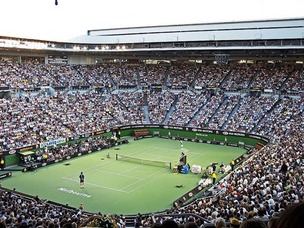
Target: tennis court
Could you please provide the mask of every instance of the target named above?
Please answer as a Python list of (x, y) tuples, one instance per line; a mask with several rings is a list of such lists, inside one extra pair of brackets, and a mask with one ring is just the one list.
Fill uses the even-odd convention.
[[(86, 211), (116, 214), (132, 214), (162, 211), (171, 207), (173, 201), (196, 186), (201, 177), (199, 174), (177, 174), (172, 172), (167, 166), (170, 162), (173, 164), (178, 160), (181, 153), (180, 141), (156, 138), (150, 138), (136, 141), (130, 140), (130, 144), (125, 144), (109, 149), (104, 150), (69, 160), (67, 165), (66, 161), (41, 168), (34, 172), (14, 172), (12, 177), (3, 181), (3, 187), (12, 189), (32, 195), (37, 195), (41, 198), (76, 207), (83, 203)], [(190, 142), (184, 142), (184, 149), (187, 154), (187, 162), (191, 165), (195, 164), (204, 167), (213, 162), (223, 162), (226, 164), (246, 151), (240, 148)], [(136, 161), (129, 162), (122, 160), (116, 160), (116, 153), (125, 156), (130, 156), (146, 160), (161, 161), (155, 165), (144, 164)], [(80, 189), (78, 176), (82, 170), (85, 176), (85, 187)], [(175, 188), (179, 184), (183, 184), (183, 188)]]

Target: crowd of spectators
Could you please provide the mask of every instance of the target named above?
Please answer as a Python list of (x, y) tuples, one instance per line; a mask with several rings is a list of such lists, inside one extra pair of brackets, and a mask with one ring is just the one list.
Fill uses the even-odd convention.
[(142, 91), (128, 92), (130, 91), (122, 91), (116, 94), (125, 107), (127, 111), (125, 116), (124, 117), (125, 122), (131, 124), (142, 124), (147, 123), (147, 120), (144, 112), (143, 107), (145, 104), (145, 96), (146, 94)]
[(251, 85), (252, 88), (257, 89), (262, 89), (260, 90), (266, 89), (279, 90), (283, 84), (283, 83), (288, 77), (294, 69), (293, 68), (293, 67), (286, 65), (288, 66), (280, 67), (271, 66), (265, 67), (260, 67), (255, 79)]
[(291, 74), (291, 75), (285, 82), (282, 87), (283, 87), (284, 90), (292, 92), (297, 92), (303, 89), (304, 87), (304, 71), (300, 69), (295, 69)]
[(271, 97), (265, 96), (256, 97), (254, 96), (247, 96), (243, 97), (238, 108), (232, 117), (228, 122), (226, 129), (231, 130), (245, 132), (251, 132), (252, 130), (266, 114), (273, 106), (278, 100), (280, 98), (277, 96), (269, 96)]
[(139, 83), (137, 82), (139, 78), (139, 75), (136, 66), (130, 65), (123, 65), (119, 67), (111, 66), (110, 66), (108, 70), (111, 78), (112, 78), (114, 82), (117, 86), (117, 88), (122, 89), (132, 88), (136, 88)]
[(210, 119), (218, 108), (219, 108), (222, 103), (225, 99), (225, 95), (223, 94), (219, 94), (217, 95), (209, 95), (206, 102), (201, 106), (198, 113), (195, 117), (190, 124), (190, 126), (194, 127), (198, 127), (203, 128), (208, 125)]
[(233, 110), (236, 106), (237, 105), (240, 98), (239, 95), (231, 95), (226, 98), (215, 114), (213, 118), (209, 121), (208, 126), (209, 128), (214, 129), (222, 129), (229, 118), (229, 115), (231, 115)]
[(110, 140), (106, 137), (89, 137), (87, 139), (73, 143), (62, 145), (50, 147), (46, 147), (38, 149), (35, 154), (35, 160), (38, 162), (44, 162), (48, 163), (56, 161), (60, 161), (65, 160), (76, 155), (80, 153), (88, 153), (108, 148), (112, 145), (111, 144)]
[(148, 65), (146, 66), (142, 66), (138, 69), (140, 80), (140, 85), (144, 88), (150, 88), (153, 86), (163, 86), (165, 82), (165, 79), (167, 75), (167, 68), (166, 66), (158, 65)]
[(202, 89), (211, 88), (220, 88), (227, 91), (238, 91), (249, 88), (262, 90), (267, 89), (277, 90), (284, 89), (288, 91), (300, 91), (303, 87), (303, 70), (289, 65), (277, 66), (272, 64), (256, 65), (229, 65), (221, 66), (215, 65), (199, 66), (177, 65), (171, 66), (163, 65), (117, 64), (113, 63), (96, 65), (56, 65), (46, 64), (34, 61), (29, 61), (20, 63), (6, 60), (0, 60), (0, 87), (9, 87), (12, 89), (29, 89), (38, 88), (41, 86), (66, 87), (77, 86), (91, 86), (104, 87), (110, 89), (119, 88), (123, 89), (138, 88), (150, 88), (153, 86), (161, 86), (171, 89), (183, 89), (198, 88)]
[(281, 100), (275, 107), (272, 111), (265, 116), (257, 127), (253, 131), (253, 133), (255, 133), (266, 136), (274, 140), (277, 140), (282, 133), (282, 129), (281, 125), (293, 120), (293, 116), (303, 115), (304, 110), (304, 106), (303, 99), (299, 97), (289, 98), (291, 97), (285, 97), (281, 99)]
[(41, 228), (57, 228), (61, 227), (66, 228), (89, 227), (124, 227), (125, 223), (123, 215), (106, 215), (99, 213), (93, 214), (95, 215), (85, 213), (82, 207), (75, 209), (67, 207), (55, 205), (39, 198), (38, 196), (31, 198), (25, 197), (14, 191), (6, 191), (0, 190), (0, 198), (1, 196), (0, 206), (1, 210), (0, 215), (1, 216), (0, 227)]
[[(238, 228), (244, 222), (250, 219), (255, 218), (260, 220), (267, 225), (272, 217), (278, 217), (290, 206), (297, 203), (303, 203), (304, 191), (304, 182), (302, 177), (304, 170), (303, 150), (304, 145), (303, 128), (303, 111), (301, 115), (297, 114), (288, 122), (284, 121), (280, 122), (281, 131), (278, 133), (276, 142), (272, 142), (261, 149), (256, 149), (252, 152), (252, 156), (234, 171), (230, 173), (227, 177), (212, 187), (210, 191), (215, 193), (210, 197), (203, 197), (188, 205), (176, 208), (165, 212), (161, 218), (171, 218), (178, 224), (182, 225), (189, 222), (189, 218), (183, 218), (182, 214), (192, 213), (208, 220), (205, 225), (215, 225), (218, 220), (225, 220), (225, 225), (230, 222), (238, 224)], [(199, 220), (195, 221), (192, 216), (192, 220), (199, 226), (204, 227)], [(180, 217), (170, 215), (180, 214)], [(142, 224), (150, 220), (146, 219)]]
[(160, 124), (164, 122), (162, 121), (165, 121), (166, 116), (173, 104), (176, 100), (176, 98), (175, 94), (169, 91), (162, 92), (152, 91), (148, 96), (147, 100), (148, 102), (148, 109), (150, 122), (154, 124)]
[[(54, 139), (73, 137), (121, 125), (147, 123), (159, 124), (163, 123), (175, 125), (222, 129), (260, 134), (270, 137), (270, 143), (261, 149), (254, 149), (248, 160), (213, 187), (214, 192), (222, 192), (210, 198), (203, 198), (183, 207), (174, 208), (166, 212), (177, 214), (190, 213), (198, 215), (215, 224), (220, 218), (227, 222), (234, 218), (240, 223), (251, 218), (258, 218), (266, 222), (272, 217), (280, 213), (293, 203), (301, 202), (304, 197), (304, 183), (302, 179), (304, 168), (303, 160), (304, 132), (304, 99), (300, 96), (293, 97), (274, 95), (262, 96), (234, 94), (226, 94), (222, 92), (211, 93), (205, 90), (200, 91), (192, 90), (174, 92), (165, 90), (159, 92), (151, 90), (125, 91), (112, 92), (108, 90), (104, 93), (93, 91), (66, 93), (57, 93), (52, 97), (30, 94), (23, 97), (0, 98), (0, 151), (36, 144)], [(287, 67), (278, 68), (238, 67), (195, 69), (173, 68), (162, 66), (131, 67), (103, 66), (93, 67), (69, 66), (57, 66), (38, 64), (28, 64), (0, 62), (0, 84), (12, 88), (32, 88), (43, 84), (63, 86), (93, 84), (110, 87), (129, 88), (139, 84), (145, 87), (156, 85), (166, 86), (166, 82), (177, 87), (194, 85), (204, 87), (211, 85), (229, 90), (253, 87), (279, 89), (303, 90), (303, 71)], [(7, 227), (22, 227), (22, 224), (36, 224), (31, 227), (75, 227), (85, 223), (99, 222), (103, 219), (114, 223), (119, 227), (124, 227), (123, 216), (112, 215), (107, 218), (103, 215), (88, 216), (81, 210), (69, 212), (66, 208), (51, 206), (39, 200), (27, 200), (13, 193), (1, 192), (1, 220), (5, 222)], [(46, 152), (48, 161), (64, 158), (76, 151), (86, 151), (108, 145), (101, 136), (93, 140), (84, 141), (70, 146), (55, 147), (47, 151), (38, 152), (42, 156)], [(151, 216), (142, 217), (139, 221), (139, 226), (152, 226), (155, 221)], [(179, 218), (174, 220), (181, 225), (190, 222), (200, 225), (198, 220), (187, 220)], [(207, 83), (213, 73), (216, 75), (213, 82)], [(288, 170), (282, 170), (283, 163)], [(183, 74), (185, 79), (181, 80)]]
[(186, 65), (182, 65), (178, 66), (173, 66), (169, 67), (168, 72), (168, 74), (166, 82), (166, 86), (170, 89), (177, 89), (181, 90), (182, 89), (184, 90), (189, 88), (191, 84), (194, 80), (197, 72), (199, 70), (195, 67), (190, 67)]
[(220, 87), (221, 84), (226, 76), (230, 70), (231, 69), (227, 66), (204, 66), (206, 67), (202, 67), (198, 72), (196, 77), (194, 81), (194, 87), (199, 88), (204, 88), (202, 89), (211, 88), (216, 88)]
[(248, 88), (251, 82), (255, 76), (256, 74), (256, 68), (253, 66), (243, 65), (245, 66), (236, 66), (232, 69), (229, 72), (225, 81), (221, 84), (221, 88), (228, 91), (240, 91)]
[(166, 124), (173, 125), (182, 125), (182, 126), (190, 122), (198, 111), (201, 106), (207, 102), (207, 98), (205, 98), (209, 96), (205, 93), (201, 93), (199, 94), (191, 92), (186, 92), (188, 93), (180, 93), (177, 95), (178, 99), (175, 105), (174, 110), (170, 116), (169, 120)]

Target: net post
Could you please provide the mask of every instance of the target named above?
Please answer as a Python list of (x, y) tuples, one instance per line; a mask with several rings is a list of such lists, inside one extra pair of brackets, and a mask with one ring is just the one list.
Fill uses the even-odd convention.
[(116, 160), (118, 160), (118, 154), (116, 154)]

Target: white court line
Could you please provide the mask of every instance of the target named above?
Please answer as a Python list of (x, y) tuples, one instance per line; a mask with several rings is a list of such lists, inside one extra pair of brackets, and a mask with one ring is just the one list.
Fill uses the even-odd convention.
[[(122, 191), (125, 189), (131, 187), (131, 186), (136, 184), (149, 178), (155, 175), (163, 172), (164, 171), (160, 171), (149, 174), (151, 175), (146, 176), (143, 178), (138, 178), (133, 176), (127, 175), (121, 175), (122, 173), (126, 173), (131, 171), (135, 169), (139, 169), (137, 168), (144, 165), (138, 165), (134, 167), (134, 168), (123, 171), (125, 172), (119, 173), (109, 173), (111, 174), (119, 176), (122, 176), (130, 178), (138, 179), (138, 180), (134, 182), (129, 185), (128, 185), (121, 189), (121, 191), (128, 193), (132, 192), (133, 190), (134, 192), (134, 189), (130, 191)], [(99, 170), (96, 171), (100, 171), (106, 173), (108, 172), (105, 172), (99, 169)], [(155, 179), (151, 179), (154, 180), (158, 178), (153, 178)], [(137, 188), (139, 187), (135, 188), (135, 189), (139, 189)], [(140, 185), (142, 186), (146, 185), (144, 184), (145, 185)]]
[[(95, 186), (97, 187), (106, 189), (116, 191), (118, 192), (129, 193), (129, 192), (114, 188), (112, 188), (96, 184), (85, 182), (85, 185), (90, 185)], [(67, 178), (63, 177), (63, 179), (70, 180), (68, 181), (78, 182), (78, 180)]]
[(122, 174), (126, 172), (120, 173), (110, 172), (99, 169), (96, 169), (96, 171), (101, 173), (110, 174), (112, 175), (124, 177), (136, 179), (140, 180), (141, 178), (136, 177), (127, 175), (124, 175)]
[(175, 152), (179, 150), (178, 148), (178, 150), (176, 149), (165, 148), (159, 147), (150, 147), (154, 149), (166, 150), (166, 151), (170, 150)]
[[(146, 179), (151, 177), (157, 174), (162, 172), (163, 171), (160, 171), (153, 173), (150, 175), (146, 176), (146, 177), (139, 180), (135, 182), (134, 182), (131, 184), (121, 189), (125, 189), (132, 186), (133, 185), (134, 185), (142, 181), (146, 180)], [(129, 190), (129, 193), (133, 191), (132, 189), (130, 192)]]
[(164, 173), (161, 175), (157, 176), (157, 177), (150, 180), (151, 181), (146, 182), (143, 184), (135, 188), (128, 192), (129, 193), (130, 193), (146, 185), (155, 180), (160, 178), (162, 176), (168, 173)]
[(138, 179), (139, 179), (141, 178), (133, 177), (128, 175), (124, 175), (122, 174), (127, 173), (133, 170), (138, 169), (138, 167), (142, 167), (144, 165), (142, 164), (134, 163), (134, 164), (133, 168), (128, 169), (121, 172), (120, 173), (118, 172), (113, 173), (104, 171), (103, 169), (95, 169), (95, 171), (106, 173), (107, 173), (120, 176), (130, 177)]
[[(159, 147), (152, 147), (150, 148), (162, 150), (171, 151), (177, 152), (178, 151), (179, 153), (179, 148), (178, 150), (176, 149), (165, 148)], [(201, 152), (197, 152), (189, 150), (188, 152), (190, 152), (192, 154), (201, 154)]]
[[(157, 147), (151, 147), (155, 149), (165, 150), (169, 151), (168, 150), (176, 151), (174, 152), (178, 151), (175, 149), (171, 149), (158, 147)], [(192, 151), (190, 149), (188, 152), (191, 154), (195, 154), (204, 155), (204, 153)]]
[[(204, 157), (205, 155), (204, 153), (198, 152), (189, 151), (188, 156), (190, 155), (193, 160), (195, 160), (199, 158)], [(156, 150), (162, 150), (171, 151), (169, 150), (176, 152), (176, 149), (170, 149), (159, 147), (150, 147)], [(156, 156), (155, 157), (155, 158), (159, 158), (164, 160), (168, 159), (172, 159), (172, 156), (166, 156), (158, 155)]]
[(153, 147), (147, 147), (147, 148), (143, 150), (139, 150), (134, 153), (129, 154), (127, 155), (131, 156), (139, 154), (143, 154), (149, 151), (153, 151)]
[[(137, 155), (147, 154), (147, 152), (154, 151), (156, 150), (154, 149), (158, 147), (147, 147), (147, 148), (143, 150), (139, 150), (134, 153), (128, 154), (128, 156), (132, 156)], [(154, 160), (158, 160), (155, 158), (167, 158), (165, 159), (160, 159), (163, 160), (169, 159), (173, 158), (170, 156), (154, 155), (151, 153), (148, 155), (152, 155), (154, 156), (152, 156)], [(164, 148), (159, 148), (165, 150), (167, 149)], [(172, 148), (171, 150), (173, 150)]]
[[(86, 185), (96, 186), (97, 187), (102, 188), (119, 192), (128, 193), (130, 193), (137, 189), (138, 189), (143, 186), (147, 184), (161, 176), (165, 174), (165, 173), (161, 175), (157, 176), (156, 177), (156, 178), (151, 179), (151, 181), (145, 183), (135, 188), (130, 191), (125, 191), (123, 190), (149, 178), (150, 179), (151, 177), (160, 173), (162, 173), (162, 171), (157, 171), (159, 172), (155, 172), (150, 175), (147, 176), (143, 178), (137, 178), (133, 176), (123, 175), (122, 175), (115, 173), (109, 173), (112, 174), (120, 176), (124, 176), (130, 178), (138, 179), (138, 180), (129, 185), (128, 185), (121, 189), (114, 188), (103, 186), (105, 185), (100, 185), (88, 182), (85, 182)], [(75, 182), (78, 182), (78, 180), (73, 179), (65, 177), (61, 177), (64, 179)], [(133, 169), (134, 168), (130, 169), (127, 171), (132, 171)], [(103, 172), (106, 173), (108, 172)]]
[(107, 172), (102, 169), (96, 169), (96, 171), (104, 173), (112, 174), (114, 175), (121, 176), (130, 177), (128, 178), (142, 179), (140, 178), (135, 177), (128, 175), (123, 175), (123, 174), (133, 170), (138, 169), (138, 167), (143, 166), (141, 165), (137, 165), (132, 168), (127, 170), (125, 170), (122, 172), (114, 172), (116, 173), (112, 172)]
[[(136, 169), (138, 169), (138, 167), (141, 167), (142, 165), (139, 164), (137, 165), (136, 166), (134, 165), (134, 167), (130, 169), (127, 170), (125, 170), (119, 174), (123, 174)], [(135, 164), (135, 163), (134, 163)]]
[[(88, 168), (81, 170), (85, 173), (89, 173), (93, 172), (98, 168), (103, 167), (107, 167), (116, 161), (117, 160), (113, 161), (104, 162), (101, 164), (96, 165), (89, 168)], [(70, 174), (63, 177), (64, 178), (69, 178), (71, 176), (77, 176), (80, 174), (78, 173), (72, 173), (74, 174)]]
[[(136, 179), (138, 180), (125, 187), (121, 189), (112, 188), (101, 185), (86, 182), (86, 185), (90, 185), (102, 188), (116, 191), (126, 193), (130, 193), (146, 185), (162, 176), (166, 174), (167, 173), (163, 173), (162, 175), (157, 176), (149, 181), (135, 188), (130, 191), (125, 191), (123, 190), (134, 185), (149, 178), (162, 172), (162, 171), (155, 172), (150, 175), (145, 177), (146, 178), (138, 178), (133, 176), (127, 175), (122, 175), (125, 173), (132, 171), (133, 169), (137, 169), (138, 167), (143, 165), (140, 165), (134, 167), (134, 168), (126, 170), (120, 173), (110, 172), (105, 171), (101, 168), (103, 167), (111, 165), (114, 161), (110, 160), (112, 161), (105, 163), (88, 168), (82, 171), (88, 173), (96, 172), (101, 172), (124, 177)], [(142, 149), (138, 150), (130, 155), (144, 154), (145, 153), (156, 150), (157, 149), (169, 151), (176, 151), (176, 149), (172, 149), (157, 147), (147, 147), (146, 149)], [(71, 176), (79, 175), (77, 174), (71, 174), (62, 178), (68, 180), (75, 182), (78, 182), (78, 180), (69, 178)], [(158, 155), (157, 157), (169, 158), (169, 157)], [(201, 155), (203, 155), (200, 153), (196, 153)]]
[[(139, 151), (138, 151), (135, 153), (130, 154), (130, 156), (136, 155), (139, 154), (139, 155), (143, 154), (147, 154), (147, 152), (154, 151), (157, 149), (166, 150), (170, 150), (177, 151), (173, 149), (169, 149), (157, 147), (147, 147), (147, 149)], [(155, 156), (153, 157), (157, 157), (170, 158), (171, 160), (171, 156), (165, 156), (157, 155), (159, 156)], [(152, 153), (151, 155), (153, 155)]]

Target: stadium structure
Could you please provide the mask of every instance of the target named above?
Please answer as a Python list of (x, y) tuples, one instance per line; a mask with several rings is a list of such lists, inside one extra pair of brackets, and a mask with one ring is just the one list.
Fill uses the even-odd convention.
[[(124, 216), (112, 215), (105, 218), (121, 227), (144, 226), (148, 227), (169, 217), (179, 223), (194, 222), (200, 225), (215, 227), (215, 220), (221, 216), (227, 224), (241, 221), (256, 216), (266, 224), (293, 203), (300, 203), (304, 196), (303, 169), (303, 149), (304, 72), (303, 68), (304, 54), (304, 18), (286, 19), (176, 25), (88, 30), (86, 35), (77, 37), (68, 42), (55, 42), (48, 40), (27, 39), (20, 37), (0, 37), (0, 113), (2, 121), (0, 128), (0, 163), (2, 170), (17, 161), (12, 157), (17, 152), (65, 142), (65, 138), (74, 139), (87, 136), (92, 132), (105, 131), (110, 128), (115, 130), (134, 125), (144, 126), (156, 124), (167, 128), (204, 129), (215, 134), (228, 135), (246, 135), (264, 140), (265, 144), (256, 144), (251, 149), (251, 155), (236, 162), (240, 165), (216, 186), (222, 189), (211, 197), (175, 207), (170, 211), (158, 214), (130, 216), (131, 220), (126, 221)], [(99, 117), (102, 121), (95, 126), (85, 119), (78, 120), (88, 124), (74, 126), (70, 119), (61, 120), (43, 112), (44, 105), (35, 99), (31, 100), (31, 95), (46, 98), (59, 94), (63, 96), (72, 94), (76, 91), (104, 93), (111, 99), (118, 99), (117, 107), (106, 107), (104, 113)], [(38, 130), (31, 126), (22, 126), (24, 120), (34, 122), (33, 117), (27, 117), (23, 109), (16, 111), (17, 107), (23, 107), (25, 99), (28, 104), (24, 108), (38, 107), (41, 118), (35, 120), (48, 126), (48, 130), (38, 127), (39, 136), (35, 135)], [(165, 109), (165, 114), (161, 115), (149, 106), (149, 102), (155, 102), (156, 109)], [(54, 107), (49, 106), (51, 113), (60, 113), (56, 108), (63, 104), (54, 104)], [(74, 221), (78, 225), (91, 217), (83, 212), (84, 219)], [(130, 102), (135, 98), (142, 97), (142, 102), (136, 103)], [(51, 127), (54, 121), (61, 125), (57, 129)], [(7, 197), (7, 188), (1, 192), (3, 197)], [(164, 103), (157, 104), (159, 96)], [(70, 129), (67, 134), (62, 128)], [(70, 208), (71, 213), (79, 213)], [(37, 213), (37, 221), (42, 221)]]
[(303, 18), (297, 19), (289, 19), (262, 21), (250, 21), (183, 25), (157, 26), (144, 27), (88, 30), (87, 35), (77, 37), (70, 41), (64, 43), (48, 41), (6, 37), (1, 37), (1, 51), (2, 55), (10, 55), (15, 52), (22, 56), (25, 54), (44, 57), (46, 64), (53, 60), (47, 58), (49, 55), (64, 56), (68, 56), (68, 64), (94, 64), (100, 61), (111, 60), (130, 61), (165, 60), (173, 62), (184, 61), (194, 61), (201, 62), (219, 60), (237, 61), (242, 60), (299, 61), (303, 60)]

